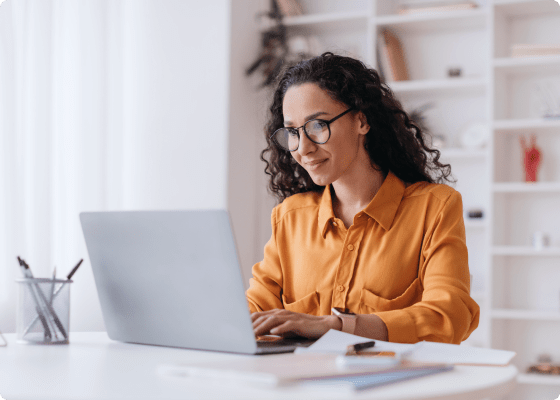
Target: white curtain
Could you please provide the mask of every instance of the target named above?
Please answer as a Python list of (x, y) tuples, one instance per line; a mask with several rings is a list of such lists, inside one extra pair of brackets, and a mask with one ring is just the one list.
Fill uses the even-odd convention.
[[(6, 0), (0, 7), (0, 331), (15, 331), (16, 279), (21, 276), (16, 259), (18, 254), (28, 262), (36, 276), (49, 276), (56, 265), (58, 277), (65, 276), (81, 257), (85, 259), (71, 286), (71, 330), (104, 330), (100, 308), (79, 220), (79, 212), (99, 210), (222, 208), (227, 206), (230, 51), (230, 0), (197, 1), (170, 0)], [(238, 242), (252, 244), (243, 237)]]
[[(15, 332), (16, 288), (15, 280), (21, 276), (16, 259), (18, 255), (27, 261), (36, 277), (49, 277), (55, 265), (59, 277), (65, 276), (80, 258), (88, 259), (78, 218), (79, 211), (121, 208), (121, 171), (119, 159), (119, 130), (120, 85), (114, 85), (121, 75), (120, 60), (119, 2), (101, 0), (8, 0), (0, 6), (0, 331)], [(71, 310), (82, 310), (71, 315), (72, 324), (86, 330), (103, 330), (90, 268), (81, 268), (74, 277)]]

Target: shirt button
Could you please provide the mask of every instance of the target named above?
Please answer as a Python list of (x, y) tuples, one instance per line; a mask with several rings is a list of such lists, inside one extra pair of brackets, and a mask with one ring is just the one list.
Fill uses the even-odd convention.
[(350, 243), (347, 247), (349, 251), (352, 251), (354, 248), (355, 247), (351, 244)]
[(344, 291), (344, 287), (343, 285), (339, 285), (337, 288), (337, 289), (339, 292), (343, 292)]

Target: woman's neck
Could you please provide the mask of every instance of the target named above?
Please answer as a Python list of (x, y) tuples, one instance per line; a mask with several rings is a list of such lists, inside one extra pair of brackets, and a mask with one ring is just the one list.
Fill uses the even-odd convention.
[(381, 171), (376, 170), (370, 161), (369, 156), (364, 150), (367, 160), (357, 160), (356, 165), (343, 176), (336, 181), (332, 183), (332, 190), (331, 194), (335, 216), (344, 220), (346, 227), (351, 218), (369, 204), (381, 186), (385, 178), (385, 174)]

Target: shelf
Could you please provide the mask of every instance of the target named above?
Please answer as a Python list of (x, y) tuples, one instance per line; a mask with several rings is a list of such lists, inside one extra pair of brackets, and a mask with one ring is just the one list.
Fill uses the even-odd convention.
[(529, 257), (538, 256), (560, 256), (560, 248), (556, 247), (552, 247), (544, 248), (541, 250), (534, 249), (533, 247), (527, 246), (493, 246), (492, 249), (492, 255), (513, 256), (531, 256)]
[(516, 132), (518, 131), (537, 130), (543, 130), (558, 129), (560, 134), (560, 118), (556, 119), (535, 118), (533, 119), (519, 119), (501, 120), (497, 120), (493, 122), (493, 127), (495, 130)]
[(517, 182), (512, 183), (493, 183), (493, 191), (497, 193), (536, 193), (543, 192), (556, 193), (560, 193), (560, 183), (556, 182), (541, 182), (533, 183)]
[(465, 149), (461, 148), (442, 148), (444, 149), (439, 149), (441, 153), (441, 159), (482, 159), (486, 158), (488, 154), (486, 150), (482, 149), (478, 150)]
[(537, 374), (533, 373), (521, 373), (517, 375), (517, 382), (520, 384), (548, 385), (552, 385), (556, 386), (560, 385), (560, 376), (544, 375)]
[(486, 26), (486, 19), (488, 12), (486, 8), (477, 8), (479, 9), (424, 13), (401, 15), (390, 15), (380, 16), (375, 19), (376, 24), (380, 27), (394, 28), (408, 32), (413, 31), (455, 30), (464, 29), (480, 29)]
[(346, 25), (350, 27), (357, 23), (362, 23), (366, 28), (369, 17), (368, 12), (359, 11), (357, 12), (334, 13), (316, 14), (306, 15), (286, 17), (283, 20), (285, 26), (290, 27), (320, 25), (328, 24), (330, 26), (338, 23)]
[(467, 93), (475, 93), (484, 94), (487, 88), (487, 81), (482, 78), (451, 78), (447, 79), (427, 80), (415, 80), (388, 82), (388, 85), (395, 94), (419, 94), (424, 95), (427, 93), (450, 93), (459, 95)]
[(482, 219), (470, 219), (466, 218), (464, 219), (465, 227), (468, 228), (487, 228), (488, 224), (486, 220)]
[(537, 74), (548, 73), (555, 74), (560, 73), (560, 55), (550, 55), (546, 56), (535, 56), (514, 58), (508, 57), (494, 59), (493, 65), (496, 73), (502, 72), (508, 74), (532, 74), (539, 73)]
[(524, 17), (537, 15), (541, 14), (560, 13), (560, 8), (556, 2), (547, 0), (494, 0), (495, 8), (495, 12), (496, 12), (509, 17)]
[(560, 311), (531, 310), (509, 309), (493, 309), (491, 312), (491, 317), (494, 319), (517, 320), (524, 320), (547, 321), (560, 321)]

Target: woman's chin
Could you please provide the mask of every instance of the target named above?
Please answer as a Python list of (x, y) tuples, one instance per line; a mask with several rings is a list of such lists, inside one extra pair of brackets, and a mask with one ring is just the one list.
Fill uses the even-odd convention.
[(314, 183), (319, 186), (325, 186), (333, 182), (327, 176), (323, 175), (316, 174), (310, 173), (309, 175)]

